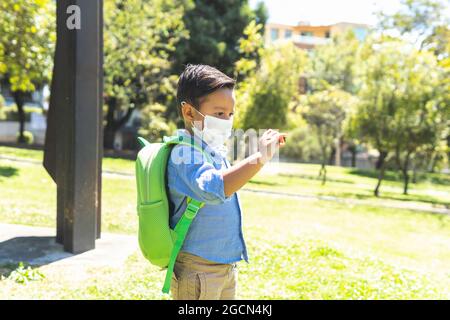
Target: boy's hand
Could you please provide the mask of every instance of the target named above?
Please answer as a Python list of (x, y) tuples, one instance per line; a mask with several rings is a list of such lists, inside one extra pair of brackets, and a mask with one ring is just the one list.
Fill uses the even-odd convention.
[(271, 129), (269, 129), (263, 133), (258, 142), (258, 150), (261, 154), (259, 161), (263, 164), (271, 160), (274, 155), (279, 147), (285, 145), (285, 141), (286, 133), (280, 133)]
[(224, 171), (223, 170), (224, 188), (224, 193), (226, 197), (230, 196), (244, 185), (263, 167), (264, 163), (268, 161), (272, 158), (279, 146), (284, 146), (286, 134), (277, 132), (273, 130), (269, 129), (262, 136), (258, 141), (258, 147), (259, 151), (243, 160), (240, 161)]

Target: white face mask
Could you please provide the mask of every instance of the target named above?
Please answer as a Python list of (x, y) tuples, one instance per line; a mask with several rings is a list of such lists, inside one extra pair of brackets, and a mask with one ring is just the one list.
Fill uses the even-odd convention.
[(203, 130), (201, 130), (196, 127), (194, 123), (192, 127), (194, 134), (204, 141), (212, 148), (222, 154), (222, 156), (226, 155), (228, 150), (225, 144), (228, 138), (231, 136), (233, 120), (233, 115), (227, 120), (208, 115), (204, 115), (196, 109), (204, 118)]

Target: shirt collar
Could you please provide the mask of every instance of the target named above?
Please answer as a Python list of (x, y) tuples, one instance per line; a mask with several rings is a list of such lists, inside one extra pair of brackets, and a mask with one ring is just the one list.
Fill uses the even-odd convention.
[(177, 129), (175, 133), (176, 133), (176, 136), (181, 136), (191, 138), (193, 137), (195, 143), (199, 145), (201, 145), (202, 149), (211, 156), (214, 160), (214, 161), (218, 161), (219, 163), (225, 158), (220, 155), (220, 153), (214, 150), (204, 141), (197, 136), (196, 135), (192, 135), (187, 129)]

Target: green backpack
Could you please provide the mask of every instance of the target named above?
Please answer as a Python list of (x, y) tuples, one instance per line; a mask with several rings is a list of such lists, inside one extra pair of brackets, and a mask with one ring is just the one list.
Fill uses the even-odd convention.
[(137, 210), (139, 221), (138, 239), (140, 248), (145, 258), (149, 260), (152, 264), (167, 270), (162, 293), (169, 293), (171, 280), (176, 259), (181, 248), (191, 223), (204, 203), (191, 198), (187, 196), (187, 208), (173, 230), (169, 225), (169, 201), (166, 186), (166, 171), (168, 158), (174, 145), (181, 144), (192, 146), (201, 151), (206, 157), (207, 161), (213, 163), (208, 154), (190, 139), (182, 136), (164, 136), (163, 142), (151, 143), (141, 137), (137, 137), (142, 148), (138, 153), (135, 165), (137, 188)]

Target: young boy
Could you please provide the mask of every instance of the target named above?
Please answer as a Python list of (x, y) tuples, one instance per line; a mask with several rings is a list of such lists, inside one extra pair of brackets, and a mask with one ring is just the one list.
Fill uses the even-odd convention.
[(266, 131), (258, 141), (258, 152), (232, 166), (226, 158), (225, 140), (230, 136), (235, 104), (234, 89), (235, 81), (215, 68), (205, 65), (188, 65), (178, 80), (177, 99), (179, 110), (184, 120), (185, 128), (177, 130), (177, 134), (198, 145), (211, 157), (209, 163), (202, 151), (186, 145), (177, 145), (173, 148), (167, 167), (167, 178), (171, 212), (170, 225), (173, 229), (186, 209), (186, 198), (189, 197), (205, 203), (193, 220), (175, 264), (171, 285), (171, 292), (174, 299), (184, 300), (213, 299), (235, 299), (237, 280), (236, 262), (243, 260), (248, 261), (247, 251), (242, 232), (242, 215), (239, 197), (236, 192), (264, 166), (274, 155), (284, 135), (270, 129)]

